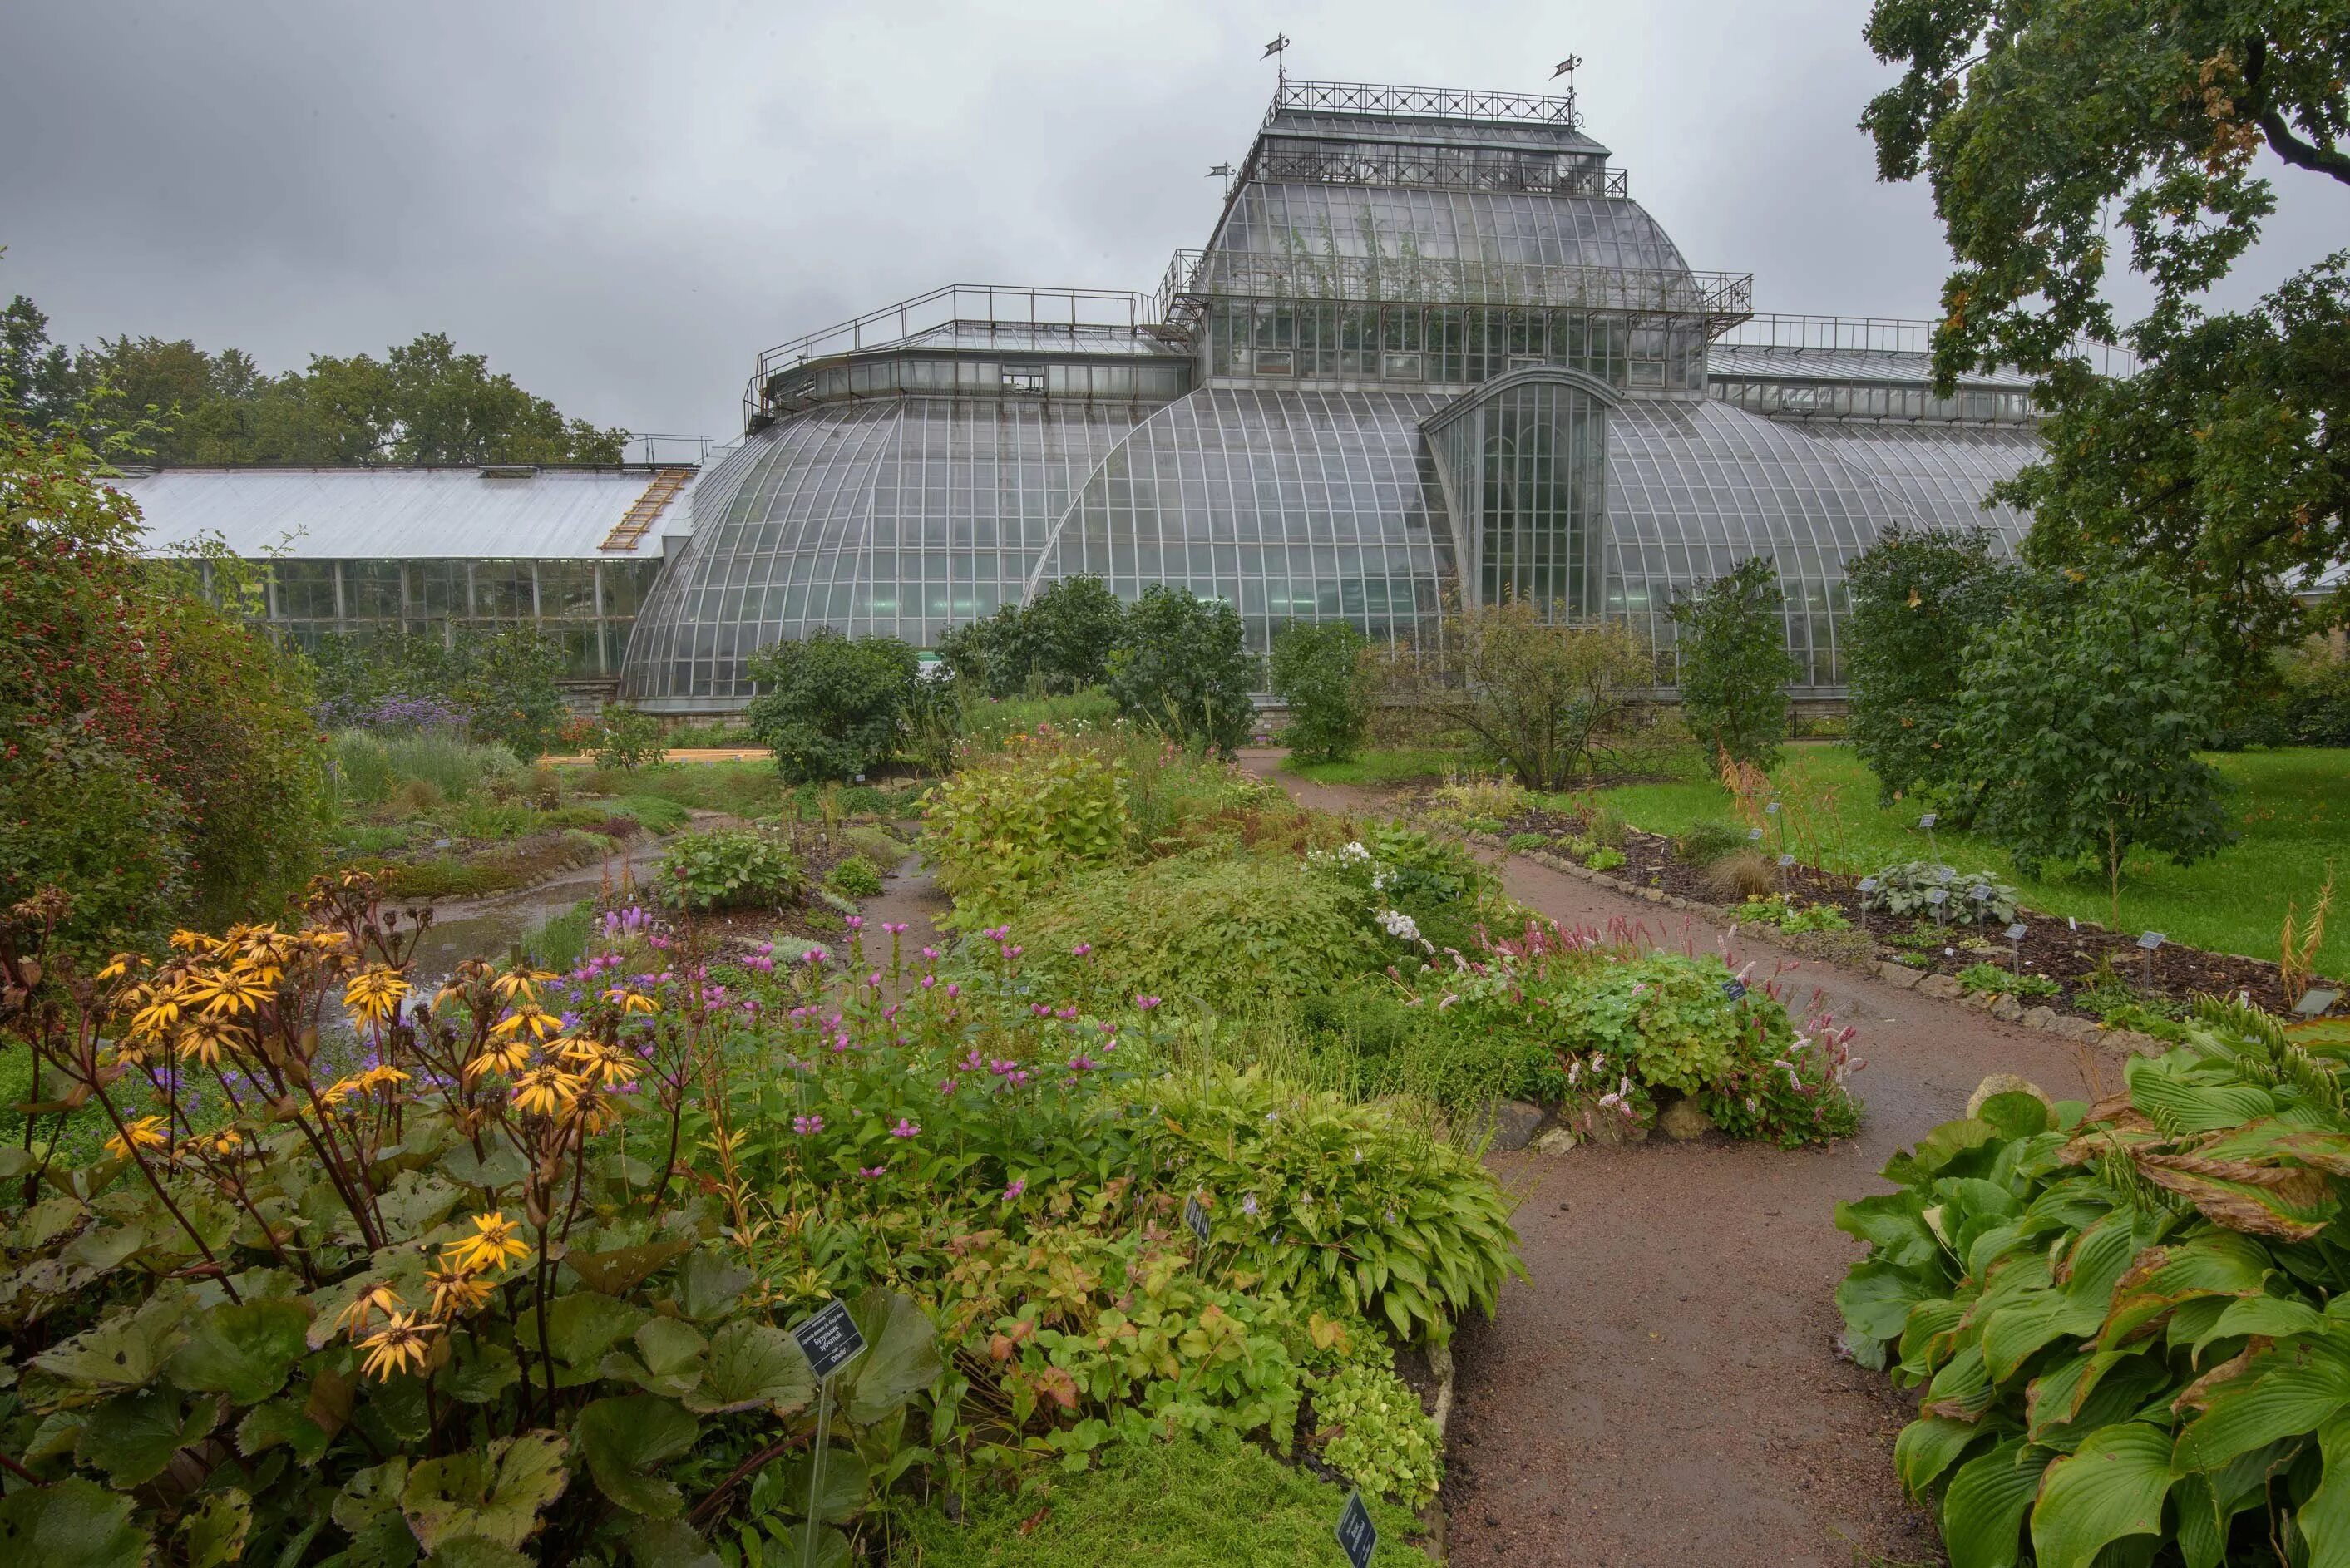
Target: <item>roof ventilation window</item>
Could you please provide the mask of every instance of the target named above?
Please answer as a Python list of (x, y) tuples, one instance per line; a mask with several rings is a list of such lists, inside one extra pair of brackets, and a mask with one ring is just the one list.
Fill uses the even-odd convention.
[(526, 479), (534, 477), (537, 472), (536, 464), (484, 464), (478, 469), (479, 476), (487, 479)]

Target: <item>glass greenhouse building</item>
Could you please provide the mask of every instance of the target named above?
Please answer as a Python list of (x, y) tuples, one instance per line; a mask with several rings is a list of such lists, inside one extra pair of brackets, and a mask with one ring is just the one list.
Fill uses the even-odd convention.
[(628, 649), (623, 694), (657, 711), (724, 710), (747, 701), (746, 655), (820, 627), (898, 636), (919, 647), (1072, 574), (1096, 574), (1128, 599), (1161, 582), (1232, 602), (1258, 649), (1285, 622), (1344, 618), (1375, 638), (1427, 638), (1450, 604), (1521, 596), (1571, 619), (1632, 622), (1669, 656), (1673, 597), (1757, 554), (1776, 564), (1803, 695), (1837, 692), (1845, 562), (1894, 523), (1989, 524), (2013, 543), (2025, 520), (1981, 500), (2039, 449), (2025, 380), (1988, 377), (1932, 395), (1923, 324), (1753, 315), (1751, 275), (1694, 271), (1579, 122), (1573, 99), (1284, 80), (1203, 250), (1178, 252), (1158, 293), (950, 286), (764, 354), (746, 389), (746, 439), (695, 484), (692, 532), (650, 590)]

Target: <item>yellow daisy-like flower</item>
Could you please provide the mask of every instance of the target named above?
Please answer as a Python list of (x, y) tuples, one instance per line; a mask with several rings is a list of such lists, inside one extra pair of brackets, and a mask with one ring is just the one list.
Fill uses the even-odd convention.
[(118, 1158), (130, 1158), (134, 1148), (152, 1148), (164, 1147), (169, 1141), (164, 1129), (164, 1118), (159, 1116), (146, 1116), (127, 1124), (123, 1130), (109, 1137), (105, 1146), (108, 1151)]
[(494, 1289), (493, 1282), (457, 1267), (448, 1255), (444, 1254), (442, 1270), (428, 1274), (427, 1282), (432, 1293), (432, 1314), (435, 1318), (444, 1320), (480, 1310), (489, 1300)]
[(525, 969), (519, 969), (500, 973), (493, 981), (493, 989), (502, 1001), (511, 1001), (518, 995), (526, 1000), (535, 1000), (537, 985), (558, 979), (556, 973)]
[(492, 1035), (497, 1038), (518, 1038), (526, 1031), (534, 1039), (542, 1041), (560, 1032), (561, 1019), (532, 1002), (525, 1002), (515, 1006), (508, 1015), (493, 1027)]
[(246, 1152), (246, 1141), (243, 1133), (234, 1128), (228, 1128), (213, 1135), (208, 1149), (215, 1158), (227, 1158), (237, 1157)]
[(515, 1081), (512, 1100), (524, 1113), (553, 1116), (572, 1104), (578, 1096), (580, 1082), (577, 1076), (550, 1066), (541, 1066), (525, 1073)]
[(352, 1080), (356, 1087), (362, 1091), (373, 1091), (380, 1088), (392, 1086), (410, 1081), (411, 1075), (400, 1070), (387, 1064), (380, 1064), (367, 1070)]
[(135, 986), (128, 1002), (136, 1007), (130, 1024), (130, 1035), (139, 1040), (159, 1041), (167, 1036), (178, 1023), (181, 1013), (181, 1002), (175, 991), (168, 990), (158, 992), (149, 986)]
[(463, 1075), (469, 1082), (485, 1074), (495, 1072), (509, 1075), (519, 1073), (529, 1062), (532, 1053), (531, 1043), (520, 1040), (492, 1040), (467, 1060), (463, 1068)]
[(522, 1238), (520, 1226), (507, 1220), (501, 1210), (473, 1217), (476, 1233), (451, 1244), (445, 1249), (442, 1261), (443, 1267), (468, 1273), (485, 1273), (503, 1268), (506, 1263), (528, 1257), (531, 1246)]
[(381, 966), (373, 966), (349, 980), (344, 989), (344, 1004), (356, 1020), (380, 1024), (390, 1019), (412, 987), (396, 971)]
[(186, 952), (213, 952), (219, 950), (221, 944), (205, 933), (185, 929), (174, 930), (169, 940), (172, 947), (176, 950)]
[(183, 1060), (193, 1059), (207, 1067), (216, 1066), (224, 1051), (234, 1053), (244, 1049), (249, 1042), (245, 1032), (222, 1016), (203, 1015), (191, 1020), (177, 1036), (178, 1054)]
[(604, 1000), (621, 1008), (624, 1012), (656, 1013), (659, 1010), (658, 1003), (651, 998), (624, 987), (614, 987), (604, 993)]
[(393, 1314), (385, 1328), (361, 1343), (368, 1354), (363, 1363), (364, 1373), (388, 1381), (395, 1374), (423, 1368), (429, 1353), (431, 1335), (440, 1330), (440, 1324), (417, 1321), (411, 1314)]
[(355, 1340), (368, 1329), (378, 1316), (390, 1318), (406, 1304), (389, 1284), (378, 1283), (359, 1294), (336, 1319), (335, 1331)]
[(605, 1088), (613, 1088), (634, 1081), (639, 1071), (638, 1064), (627, 1054), (595, 1040), (574, 1037), (556, 1042), (553, 1049), (580, 1075), (598, 1078)]
[(207, 1013), (230, 1016), (255, 1010), (275, 994), (275, 981), (264, 981), (259, 975), (240, 966), (224, 970), (199, 970), (192, 971), (183, 986), (183, 1001), (201, 1006)]
[(141, 968), (147, 967), (147, 961), (136, 955), (118, 952), (97, 972), (96, 979), (100, 981), (109, 981), (124, 977), (134, 964)]

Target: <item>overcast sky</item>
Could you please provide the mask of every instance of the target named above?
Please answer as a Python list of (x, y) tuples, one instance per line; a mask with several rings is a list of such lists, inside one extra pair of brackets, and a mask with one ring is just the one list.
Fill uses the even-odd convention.
[[(1220, 194), (1206, 168), (1243, 153), (1274, 83), (1261, 44), (1285, 31), (1297, 77), (1541, 90), (1556, 59), (1577, 52), (1586, 122), (1695, 267), (1754, 272), (1761, 309), (1918, 317), (1931, 313), (1947, 256), (1924, 189), (1878, 185), (1857, 114), (1889, 76), (1860, 42), (1865, 0), (1352, 1), (1272, 5), (1024, 0), (980, 4), (611, 4), (563, 0), (348, 5), (339, 0), (8, 0), (0, 41), (0, 291), (31, 295), (68, 344), (124, 331), (245, 348), (274, 370), (442, 330), (574, 415), (636, 430), (736, 434), (742, 386), (757, 349), (951, 281), (1155, 289), (1172, 249), (1201, 243)], [(2350, 191), (2272, 164), (2284, 208), (2229, 294), (2245, 298), (2350, 236)]]

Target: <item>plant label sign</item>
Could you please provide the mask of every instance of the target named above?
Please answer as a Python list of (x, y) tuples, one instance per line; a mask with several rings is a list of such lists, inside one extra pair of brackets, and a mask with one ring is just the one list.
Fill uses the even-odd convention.
[(2310, 987), (2294, 1005), (2294, 1013), (2314, 1019), (2323, 1014), (2339, 999), (2340, 993), (2335, 990), (2321, 987)]
[(1938, 824), (1938, 815), (1934, 813), (1927, 813), (1920, 816), (1918, 825), (1922, 829), (1932, 830)]
[(1783, 868), (1792, 867), (1795, 863), (1795, 858), (1792, 854), (1783, 853), (1778, 858), (1777, 864)]
[(2019, 922), (2009, 925), (2002, 933), (2011, 942), (2022, 942), (2028, 934), (2028, 929), (2023, 923)]
[(2167, 940), (2165, 933), (2150, 930), (2142, 934), (2135, 945), (2149, 953), (2160, 948)]
[(866, 1348), (866, 1341), (852, 1319), (845, 1303), (837, 1300), (790, 1332), (805, 1354), (814, 1374), (819, 1381), (827, 1377)]
[(1186, 1199), (1182, 1219), (1202, 1246), (1210, 1241), (1210, 1221), (1196, 1192)]
[(1865, 894), (1876, 891), (1879, 885), (1877, 878), (1872, 876), (1862, 878), (1858, 884), (1858, 890)]
[(1747, 993), (1747, 988), (1742, 980), (1732, 978), (1723, 983), (1722, 989), (1726, 997), (1733, 1002), (1743, 999)]
[(1936, 888), (1928, 890), (1925, 896), (1928, 902), (1938, 907), (1946, 902), (1949, 896), (1947, 890), (1939, 888)]
[(1766, 804), (1764, 810), (1767, 815), (1776, 815), (1780, 810), (1780, 803), (1774, 800)]
[(1992, 890), (1988, 886), (1977, 885), (1970, 889), (1970, 897), (1980, 902), (1988, 902), (1992, 897)]
[(1357, 1490), (1350, 1492), (1335, 1528), (1335, 1538), (1353, 1568), (1369, 1568), (1378, 1541), (1377, 1530)]
[(1763, 832), (1761, 827), (1750, 829), (1749, 836), (1750, 841), (1758, 842), (1763, 837)]

